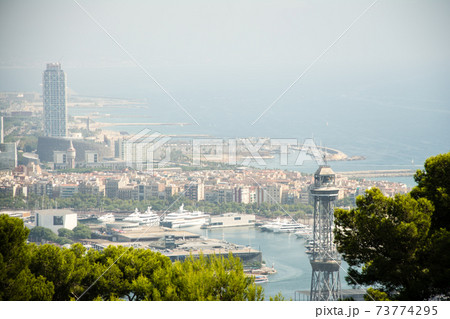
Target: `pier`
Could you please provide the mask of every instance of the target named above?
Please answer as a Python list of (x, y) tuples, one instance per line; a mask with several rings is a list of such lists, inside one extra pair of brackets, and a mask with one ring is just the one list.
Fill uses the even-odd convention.
[(338, 175), (351, 178), (358, 178), (379, 177), (386, 177), (409, 176), (413, 176), (416, 172), (415, 170), (411, 169), (398, 169), (394, 170), (373, 170), (359, 171), (337, 172)]
[(180, 260), (181, 261), (191, 256), (198, 258), (200, 255), (207, 256), (213, 255), (227, 258), (230, 252), (235, 257), (239, 257), (244, 266), (255, 266), (253, 265), (261, 266), (262, 260), (262, 255), (261, 251), (252, 248), (239, 245), (216, 239), (202, 239), (200, 240), (195, 240), (187, 241), (177, 246), (175, 249), (163, 252), (161, 253), (170, 258), (172, 262)]

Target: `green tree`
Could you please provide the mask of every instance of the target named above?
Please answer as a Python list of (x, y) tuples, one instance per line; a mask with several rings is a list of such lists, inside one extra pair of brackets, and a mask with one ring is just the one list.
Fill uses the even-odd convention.
[(367, 289), (367, 293), (368, 294), (364, 295), (364, 300), (367, 301), (390, 301), (390, 299), (388, 297), (387, 293), (386, 293), (382, 291), (371, 288), (369, 288)]
[(29, 229), (25, 228), (21, 219), (9, 217), (8, 215), (0, 215), (0, 300), (51, 300), (53, 293), (53, 284), (49, 282), (42, 276), (36, 276), (30, 272), (28, 267), (31, 257), (29, 246), (26, 243), (29, 233)]
[(85, 276), (82, 280), (82, 285), (86, 290), (80, 300), (114, 300), (118, 298), (125, 298), (129, 300), (227, 300), (263, 300), (262, 288), (255, 285), (253, 279), (245, 276), (241, 262), (231, 255), (227, 258), (211, 256), (207, 258), (203, 256), (197, 258), (191, 257), (182, 262), (172, 263), (169, 258), (149, 250), (110, 246), (102, 252), (90, 250), (86, 256), (89, 265)]
[(35, 275), (44, 277), (54, 285), (54, 291), (53, 300), (67, 300), (70, 293), (72, 273), (74, 271), (75, 263), (75, 256), (69, 249), (62, 249), (53, 245), (45, 244), (47, 245), (33, 246), (31, 261), (29, 267), (30, 271)]
[(421, 198), (416, 200), (409, 195), (396, 195), (394, 199), (386, 197), (377, 189), (369, 189), (363, 197), (358, 197), (356, 202), (357, 208), (349, 210), (335, 209), (335, 236), (338, 250), (349, 264), (349, 276), (345, 278), (349, 284), (376, 285), (382, 287), (382, 291), (386, 292), (390, 298), (404, 300), (422, 300), (429, 297), (427, 268), (422, 261), (427, 244), (433, 210), (433, 206), (428, 200)]
[[(84, 288), (82, 300), (92, 300), (98, 298), (102, 300), (112, 300), (118, 297), (126, 298), (129, 300), (171, 300), (175, 299), (173, 286), (171, 279), (172, 264), (169, 258), (149, 250), (110, 246), (102, 252), (91, 250), (87, 253), (86, 258), (89, 266), (86, 276), (82, 279), (81, 283)], [(91, 284), (95, 282), (95, 286)]]
[(243, 271), (243, 266), (239, 259), (229, 254), (228, 259), (221, 256), (214, 256), (205, 257), (201, 255), (197, 258), (191, 256), (182, 262), (176, 262), (174, 265), (176, 276), (175, 282), (177, 286), (178, 296), (179, 300), (225, 300), (229, 301), (256, 300), (263, 300), (264, 298), (261, 287), (254, 284), (254, 279), (245, 275)]
[(432, 218), (432, 230), (437, 230), (441, 228), (450, 230), (450, 151), (449, 153), (443, 154), (428, 158), (425, 162), (424, 166), (424, 170), (418, 170), (415, 175), (415, 181), (417, 182), (417, 186), (411, 191), (411, 195), (415, 198), (426, 198), (432, 202), (435, 208)]
[(32, 228), (30, 232), (29, 233), (29, 237), (30, 241), (39, 242), (43, 240), (45, 240), (55, 242), (58, 238), (58, 237), (54, 232), (47, 228), (41, 226), (37, 226), (33, 228)]
[(74, 238), (74, 231), (66, 228), (61, 228), (59, 229), (58, 230), (58, 236), (61, 237), (70, 238), (68, 239)]
[(368, 290), (367, 298), (373, 297), (378, 300), (391, 299), (421, 300), (436, 297), (443, 299), (450, 299), (450, 235), (450, 152), (432, 157), (426, 160), (423, 170), (418, 170), (414, 178), (418, 184), (409, 195), (397, 196), (393, 199), (386, 198), (377, 190), (369, 190), (364, 197), (358, 197), (356, 202), (357, 208), (347, 211), (339, 209), (335, 210), (336, 224), (335, 232), (337, 245), (350, 267), (348, 281), (352, 281), (349, 277), (353, 277), (358, 283), (377, 286), (380, 290)]
[(82, 239), (91, 238), (91, 235), (92, 233), (89, 227), (85, 225), (81, 224), (77, 224), (79, 225), (73, 229), (73, 238), (78, 239)]

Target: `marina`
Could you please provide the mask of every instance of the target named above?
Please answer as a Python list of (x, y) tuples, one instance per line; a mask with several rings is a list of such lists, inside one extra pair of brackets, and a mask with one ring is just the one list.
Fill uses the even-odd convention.
[[(227, 257), (230, 252), (242, 260), (246, 275), (255, 277), (255, 282), (262, 287), (267, 298), (280, 293), (287, 299), (298, 297), (296, 292), (310, 290), (311, 280), (311, 274), (310, 255), (312, 251), (311, 226), (307, 224), (310, 220), (302, 221), (306, 224), (281, 218), (261, 221), (256, 219), (254, 215), (243, 215), (248, 217), (243, 219), (241, 214), (231, 213), (211, 216), (202, 212), (187, 212), (183, 205), (175, 212), (167, 214), (159, 226), (140, 225), (136, 222), (128, 222), (134, 217), (136, 212), (125, 214), (115, 214), (117, 222), (109, 222), (105, 224), (111, 234), (109, 241), (93, 240), (90, 244), (97, 249), (103, 249), (110, 244), (150, 249), (161, 253), (167, 256), (173, 261), (182, 260), (191, 255), (195, 256), (212, 254)], [(340, 273), (341, 278), (345, 277), (348, 266), (343, 261)], [(343, 279), (342, 288), (350, 289)], [(236, 221), (234, 217), (242, 217)], [(220, 222), (224, 224), (211, 225)]]
[[(256, 227), (236, 227), (216, 229), (201, 229), (197, 227), (190, 227), (189, 231), (200, 235), (205, 238), (209, 238), (220, 239), (261, 251), (262, 257), (262, 262), (271, 267), (273, 266), (277, 273), (268, 274), (268, 281), (259, 284), (264, 288), (265, 297), (274, 296), (280, 292), (285, 298), (294, 300), (296, 291), (303, 290), (309, 290), (311, 283), (311, 268), (309, 256), (306, 254), (305, 239), (296, 237), (294, 233), (278, 233), (262, 231)], [(351, 289), (344, 279), (348, 266), (343, 260), (340, 271), (343, 289)]]

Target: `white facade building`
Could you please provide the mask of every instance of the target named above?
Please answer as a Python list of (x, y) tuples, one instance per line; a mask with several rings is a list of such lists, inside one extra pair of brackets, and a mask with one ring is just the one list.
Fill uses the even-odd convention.
[(77, 226), (77, 213), (67, 209), (51, 209), (47, 210), (36, 211), (36, 226), (40, 226), (43, 227), (48, 228), (57, 234), (58, 233), (58, 229), (62, 228), (66, 228), (71, 230)]

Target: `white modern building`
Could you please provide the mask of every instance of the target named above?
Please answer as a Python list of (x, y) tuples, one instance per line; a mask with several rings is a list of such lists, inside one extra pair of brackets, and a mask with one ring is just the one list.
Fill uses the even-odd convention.
[(54, 137), (67, 137), (67, 109), (66, 86), (66, 77), (64, 72), (61, 68), (60, 63), (48, 63), (47, 68), (43, 73), (43, 95), (44, 117), (44, 132), (45, 136)]
[(222, 228), (229, 227), (250, 226), (254, 226), (256, 221), (256, 216), (253, 214), (244, 214), (230, 213), (226, 213), (221, 215), (215, 216), (211, 216), (210, 220), (200, 227), (205, 228)]
[(51, 229), (54, 233), (58, 234), (58, 229), (62, 228), (66, 228), (71, 230), (77, 226), (77, 213), (74, 212), (68, 209), (50, 209), (46, 210), (41, 210), (36, 212), (36, 226), (39, 226)]

